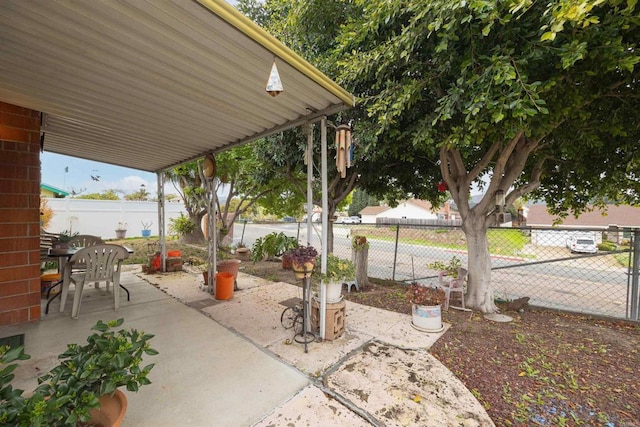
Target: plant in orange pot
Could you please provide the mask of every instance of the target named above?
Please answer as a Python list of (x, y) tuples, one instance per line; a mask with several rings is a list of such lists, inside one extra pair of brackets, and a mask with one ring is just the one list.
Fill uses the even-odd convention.
[(301, 279), (310, 277), (314, 268), (316, 258), (318, 254), (317, 250), (312, 246), (303, 246), (301, 245), (296, 248), (289, 250), (287, 254), (292, 263), (292, 268), (297, 278)]
[[(28, 398), (22, 397), (22, 390), (11, 390), (11, 385), (6, 383), (14, 377), (2, 374), (14, 370), (16, 365), (10, 365), (5, 368), (3, 364), (16, 360), (29, 358), (20, 347), (5, 354), (0, 347), (0, 394), (9, 398), (0, 405), (0, 424), (5, 425), (52, 426), (63, 425), (87, 425), (120, 426), (127, 406), (125, 395), (117, 387), (125, 387), (130, 391), (137, 392), (140, 386), (152, 383), (147, 377), (154, 365), (141, 366), (143, 356), (156, 355), (157, 351), (151, 348), (149, 342), (153, 336), (134, 329), (113, 330), (123, 324), (124, 318), (105, 323), (99, 320), (92, 329), (97, 331), (88, 337), (86, 345), (69, 344), (67, 350), (58, 356), (60, 363), (44, 375), (38, 378), (39, 385)], [(109, 409), (116, 409), (116, 413), (108, 413)]]

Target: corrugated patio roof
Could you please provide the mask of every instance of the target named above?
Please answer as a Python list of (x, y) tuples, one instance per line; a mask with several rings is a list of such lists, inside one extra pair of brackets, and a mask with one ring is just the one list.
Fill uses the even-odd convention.
[[(136, 1), (4, 0), (0, 12), (0, 101), (43, 112), (44, 150), (153, 172), (277, 132), (353, 106), (354, 97), (222, 0)], [(275, 59), (285, 91), (274, 99), (266, 93), (265, 86)]]

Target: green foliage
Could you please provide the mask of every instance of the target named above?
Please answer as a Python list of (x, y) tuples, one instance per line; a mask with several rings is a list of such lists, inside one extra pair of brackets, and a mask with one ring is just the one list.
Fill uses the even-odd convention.
[(32, 396), (27, 398), (22, 396), (23, 390), (13, 390), (10, 384), (13, 377), (12, 371), (18, 366), (13, 364), (3, 367), (6, 363), (27, 359), (22, 347), (7, 352), (6, 349), (0, 349), (0, 367), (0, 400), (4, 403), (0, 408), (0, 421), (3, 425), (30, 426), (75, 425), (79, 422), (89, 420), (89, 410), (99, 406), (98, 398), (106, 393), (113, 394), (118, 387), (126, 386), (127, 390), (135, 392), (142, 386), (151, 383), (147, 377), (154, 364), (141, 367), (143, 355), (155, 355), (159, 353), (149, 343), (153, 336), (134, 329), (112, 330), (123, 325), (123, 318), (106, 323), (98, 321), (92, 330), (97, 331), (88, 337), (86, 345), (70, 344), (65, 352), (58, 356), (60, 363), (46, 374), (38, 378), (39, 385), (34, 391)]
[(617, 249), (615, 242), (607, 241), (603, 241), (602, 243), (598, 244), (598, 250), (603, 251), (613, 251)]
[(357, 250), (355, 251), (360, 251), (365, 248), (369, 248), (369, 243), (367, 242), (367, 238), (366, 236), (358, 235), (354, 235), (352, 238), (352, 249)]
[(150, 193), (143, 187), (141, 187), (138, 191), (125, 195), (124, 198), (125, 200), (134, 201), (145, 201), (149, 200)]
[(298, 240), (294, 237), (288, 236), (281, 232), (273, 232), (261, 238), (256, 239), (252, 247), (252, 259), (254, 263), (265, 259), (272, 260), (276, 257), (282, 256), (286, 252), (298, 246)]
[(355, 264), (349, 260), (342, 259), (332, 254), (328, 254), (327, 257), (326, 274), (321, 274), (321, 264), (322, 260), (320, 255), (317, 260), (314, 269), (314, 277), (316, 277), (327, 282), (335, 282), (341, 280), (352, 280), (355, 276)]
[(181, 212), (179, 217), (174, 218), (170, 218), (169, 223), (169, 228), (172, 233), (182, 236), (192, 233), (196, 227), (195, 223), (192, 219), (185, 215)]
[(368, 206), (377, 206), (378, 202), (376, 198), (367, 194), (364, 190), (360, 189), (356, 189), (353, 193), (353, 198), (348, 210), (348, 215), (353, 216), (357, 215), (361, 210)]
[(432, 262), (427, 265), (430, 269), (438, 271), (445, 271), (449, 274), (447, 275), (457, 279), (458, 273), (458, 269), (462, 267), (461, 261), (458, 257), (454, 256), (450, 259), (448, 265), (440, 261)]
[(80, 233), (76, 232), (72, 232), (71, 230), (63, 230), (63, 231), (59, 233), (55, 240), (59, 242), (68, 242)]
[[(635, 175), (640, 158), (636, 146), (640, 133), (637, 67), (640, 53), (635, 47), (640, 36), (640, 19), (636, 2), (605, 2), (593, 1), (509, 2), (489, 1), (475, 2), (378, 0), (356, 3), (360, 13), (351, 13), (339, 37), (340, 45), (334, 54), (339, 60), (342, 84), (361, 98), (355, 114), (358, 138), (370, 147), (368, 169), (362, 172), (360, 183), (370, 194), (392, 198), (408, 193), (437, 203), (437, 183), (444, 178), (464, 218), (467, 214), (469, 190), (473, 182), (482, 185), (482, 177), (491, 176), (493, 181), (485, 187), (491, 199), (496, 189), (511, 190), (507, 196), (507, 206), (522, 195), (533, 192), (536, 197), (544, 198), (555, 213), (577, 212), (608, 197), (617, 201), (638, 201), (640, 186)], [(475, 209), (481, 218), (493, 208), (493, 203), (485, 203)]]
[(122, 190), (110, 189), (97, 193), (93, 193), (82, 195), (77, 196), (74, 198), (83, 199), (107, 200), (120, 200), (120, 197), (118, 193), (122, 193)]

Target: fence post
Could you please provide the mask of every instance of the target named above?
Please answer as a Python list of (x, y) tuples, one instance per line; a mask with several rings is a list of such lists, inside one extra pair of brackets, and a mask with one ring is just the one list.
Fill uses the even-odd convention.
[(398, 251), (399, 237), (400, 223), (396, 224), (396, 236), (395, 241), (394, 258), (393, 265), (392, 280), (396, 281), (395, 280), (396, 266)]
[(636, 229), (635, 228), (633, 236), (633, 251), (632, 270), (631, 293), (630, 301), (631, 305), (631, 320), (639, 320), (639, 308), (640, 304), (639, 295), (639, 278), (640, 256), (640, 230)]

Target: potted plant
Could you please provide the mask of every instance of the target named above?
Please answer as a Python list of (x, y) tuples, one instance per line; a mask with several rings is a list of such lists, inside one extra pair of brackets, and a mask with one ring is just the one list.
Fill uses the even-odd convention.
[(288, 251), (297, 247), (299, 243), (295, 237), (285, 235), (283, 232), (273, 232), (261, 238), (256, 239), (252, 248), (252, 259), (254, 263), (263, 260), (274, 260), (278, 257), (280, 257)]
[(454, 256), (450, 259), (448, 265), (440, 261), (436, 261), (431, 263), (426, 266), (433, 270), (445, 272), (447, 276), (451, 276), (453, 278), (457, 278), (458, 273), (458, 269), (463, 266), (462, 265), (461, 261), (458, 257)]
[(310, 277), (313, 271), (315, 263), (315, 260), (318, 254), (316, 249), (312, 246), (305, 246), (301, 245), (289, 250), (287, 254), (292, 263), (292, 268), (297, 278), (301, 279)]
[(327, 283), (327, 302), (332, 303), (339, 302), (342, 297), (341, 293), (343, 284), (346, 280), (352, 280), (355, 276), (355, 264), (349, 260), (342, 259), (332, 254), (328, 254), (327, 258), (326, 273), (324, 274), (320, 273), (321, 267), (321, 257), (318, 257), (314, 270), (314, 275)]
[(69, 230), (64, 230), (59, 233), (56, 237), (52, 238), (52, 249), (66, 249), (69, 247), (69, 243), (73, 238), (79, 234), (78, 232), (72, 232)]
[(120, 239), (124, 239), (126, 237), (127, 225), (127, 224), (123, 222), (119, 222), (117, 226), (115, 231), (116, 233), (116, 238)]
[(150, 237), (151, 233), (151, 227), (153, 223), (152, 221), (147, 222), (143, 221), (141, 221), (142, 226), (143, 228), (141, 231), (142, 238), (143, 237)]
[[(39, 385), (28, 399), (22, 396), (22, 390), (13, 390), (9, 382), (13, 379), (12, 371), (18, 366), (14, 364), (0, 368), (0, 393), (4, 401), (0, 411), (0, 423), (7, 425), (49, 426), (56, 425), (91, 425), (120, 426), (126, 410), (126, 396), (117, 388), (125, 386), (129, 391), (137, 392), (140, 386), (152, 383), (147, 377), (154, 365), (141, 366), (143, 356), (159, 354), (148, 344), (153, 336), (134, 329), (112, 330), (122, 325), (123, 318), (105, 323), (100, 321), (91, 329), (97, 331), (88, 337), (86, 345), (70, 344), (65, 352), (59, 355), (60, 363), (44, 375), (38, 378)], [(30, 358), (20, 347), (9, 351), (0, 351), (0, 365)], [(108, 409), (119, 409), (117, 414), (108, 414)]]
[(441, 305), (446, 301), (446, 294), (443, 289), (432, 285), (424, 285), (417, 282), (412, 282), (409, 286), (407, 294), (407, 299), (412, 305), (412, 326), (419, 330), (430, 332), (439, 332), (443, 330), (441, 315)]
[(251, 251), (243, 242), (239, 242), (236, 247), (236, 251), (235, 251), (238, 258), (242, 260), (246, 260), (251, 259)]

